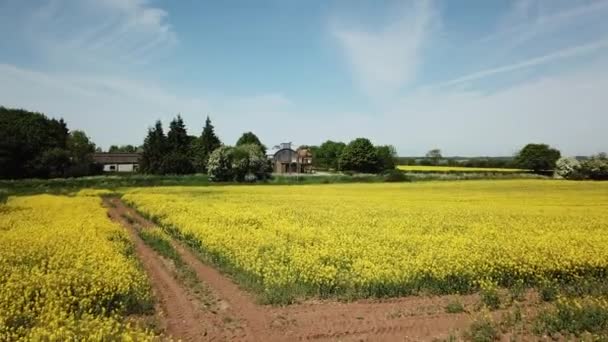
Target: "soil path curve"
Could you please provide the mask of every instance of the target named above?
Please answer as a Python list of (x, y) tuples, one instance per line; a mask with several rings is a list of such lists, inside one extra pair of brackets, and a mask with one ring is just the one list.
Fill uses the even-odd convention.
[[(172, 277), (160, 257), (139, 238), (135, 225), (143, 229), (154, 227), (154, 223), (144, 218), (117, 198), (107, 199), (110, 217), (122, 223), (129, 231), (135, 243), (137, 253), (150, 277), (156, 295), (159, 300), (161, 310), (164, 314), (161, 318), (168, 334), (177, 339), (197, 341), (219, 340), (234, 341), (299, 341), (303, 340), (324, 341), (429, 341), (447, 338), (451, 335), (459, 336), (471, 323), (472, 317), (468, 313), (450, 314), (445, 313), (445, 307), (456, 296), (412, 297), (383, 300), (362, 300), (350, 303), (330, 301), (312, 301), (281, 307), (258, 305), (250, 294), (240, 289), (231, 279), (200, 260), (188, 247), (177, 241), (172, 242), (181, 257), (195, 272), (199, 280), (208, 287), (220, 305), (224, 315), (238, 322), (238, 329), (227, 325), (225, 320), (199, 306), (181, 283)], [(478, 300), (476, 295), (458, 296), (458, 301), (471, 308)], [(126, 214), (135, 221), (130, 223), (122, 217)]]

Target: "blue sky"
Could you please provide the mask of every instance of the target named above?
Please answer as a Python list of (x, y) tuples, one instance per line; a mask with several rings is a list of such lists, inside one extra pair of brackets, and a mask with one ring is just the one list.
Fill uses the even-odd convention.
[(608, 95), (608, 0), (568, 0), (358, 1), (315, 1), (293, 0), (244, 1), (95, 0), (0, 0), (0, 105), (44, 112), (53, 117), (64, 117), (72, 129), (84, 129), (98, 145), (106, 148), (112, 144), (141, 144), (147, 128), (160, 118), (165, 124), (179, 112), (184, 118), (191, 134), (199, 135), (206, 115), (210, 115), (223, 142), (233, 144), (242, 132), (252, 130), (269, 146), (290, 140), (296, 144), (318, 144), (327, 139), (347, 141), (360, 136), (369, 137), (374, 143), (395, 145), (401, 155), (419, 155), (438, 147), (447, 155), (511, 155), (527, 142), (545, 142), (560, 148), (565, 155), (590, 154), (608, 150)]

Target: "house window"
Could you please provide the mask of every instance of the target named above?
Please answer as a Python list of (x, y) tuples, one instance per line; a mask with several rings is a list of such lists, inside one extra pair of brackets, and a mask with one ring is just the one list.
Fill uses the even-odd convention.
[(114, 165), (110, 165), (109, 169), (111, 170), (109, 171), (115, 171), (116, 170), (116, 166)]

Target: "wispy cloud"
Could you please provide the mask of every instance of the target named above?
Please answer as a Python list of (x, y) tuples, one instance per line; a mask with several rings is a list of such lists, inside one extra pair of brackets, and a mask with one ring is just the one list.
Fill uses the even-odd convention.
[(528, 68), (544, 64), (563, 59), (584, 55), (608, 48), (608, 39), (606, 39), (591, 43), (568, 48), (537, 57), (518, 62), (489, 69), (479, 71), (454, 79), (434, 85), (434, 87), (438, 87), (451, 86), (477, 80), (498, 74), (509, 72), (521, 69)]
[(604, 21), (605, 17), (608, 13), (608, 0), (556, 0), (552, 1), (534, 0), (519, 0), (514, 2), (510, 11), (506, 13), (498, 23), (497, 30), (479, 40), (486, 43), (500, 40), (503, 45), (506, 44), (509, 49), (545, 35), (554, 33), (561, 30), (568, 29), (578, 22), (588, 25), (594, 22), (600, 23)]
[(72, 68), (79, 64), (90, 65), (95, 62), (104, 65), (115, 63), (141, 63), (178, 43), (177, 37), (167, 19), (169, 15), (163, 9), (155, 7), (145, 0), (51, 0), (42, 6), (23, 16), (25, 24), (24, 30), (29, 43), (35, 51), (45, 54), (56, 64), (68, 64)]
[(403, 5), (397, 8), (392, 14), (397, 14), (395, 19), (380, 27), (371, 28), (340, 24), (340, 18), (334, 18), (330, 26), (332, 36), (337, 40), (348, 60), (358, 84), (369, 95), (373, 97), (396, 92), (402, 87), (415, 79), (422, 55), (422, 50), (429, 39), (437, 19), (435, 9), (430, 1), (420, 1), (408, 6)]

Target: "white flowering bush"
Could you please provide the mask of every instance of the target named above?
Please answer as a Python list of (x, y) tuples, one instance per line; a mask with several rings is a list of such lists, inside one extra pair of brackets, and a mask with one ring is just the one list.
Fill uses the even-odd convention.
[(562, 157), (557, 160), (555, 170), (556, 175), (566, 179), (579, 178), (580, 174), (581, 163), (576, 159), (572, 157)]

